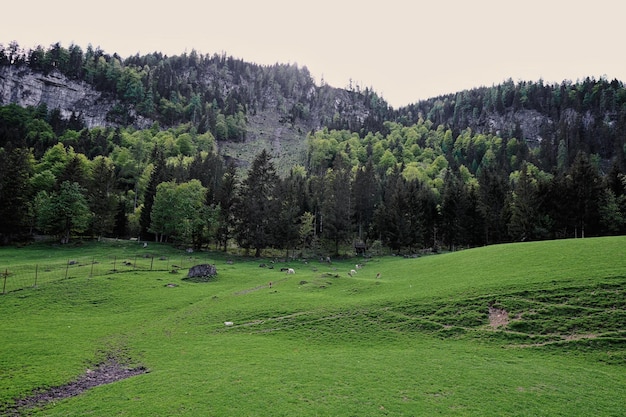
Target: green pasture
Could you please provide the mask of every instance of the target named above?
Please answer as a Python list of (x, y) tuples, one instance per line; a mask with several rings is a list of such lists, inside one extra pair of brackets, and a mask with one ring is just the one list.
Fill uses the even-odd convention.
[[(390, 257), (337, 259), (330, 264), (316, 260), (257, 259), (211, 252), (190, 252), (152, 243), (146, 249), (137, 242), (94, 242), (62, 246), (39, 244), (18, 248), (0, 248), (0, 269), (6, 272), (6, 289), (0, 297), (0, 414), (44, 416), (602, 416), (624, 416), (626, 387), (626, 236), (501, 245), (415, 258)], [(38, 390), (64, 385), (111, 357), (128, 367), (145, 366), (147, 373), (87, 390), (82, 394), (34, 408), (15, 410), (11, 405)], [(185, 281), (187, 268), (196, 263), (215, 263), (219, 276), (208, 282)], [(30, 280), (34, 264), (47, 271), (35, 286)], [(507, 321), (497, 324), (489, 320), (497, 313)], [(358, 264), (364, 265), (353, 275), (348, 274)], [(289, 266), (296, 274), (279, 271)]]

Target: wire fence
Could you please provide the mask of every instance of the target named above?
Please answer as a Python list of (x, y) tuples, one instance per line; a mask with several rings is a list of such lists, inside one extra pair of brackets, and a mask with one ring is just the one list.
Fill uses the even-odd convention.
[(86, 278), (138, 271), (167, 271), (172, 272), (190, 268), (200, 260), (196, 257), (186, 256), (179, 258), (149, 255), (137, 255), (125, 258), (116, 256), (104, 257), (82, 257), (69, 259), (65, 261), (56, 261), (45, 263), (14, 265), (7, 267), (0, 265), (0, 283), (1, 295), (31, 287), (36, 287), (61, 280), (75, 278)]

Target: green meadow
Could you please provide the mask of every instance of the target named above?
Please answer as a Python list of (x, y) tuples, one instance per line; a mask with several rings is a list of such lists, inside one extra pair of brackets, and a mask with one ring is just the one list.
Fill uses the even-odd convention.
[[(391, 257), (336, 259), (329, 264), (318, 260), (257, 259), (214, 252), (190, 253), (157, 243), (144, 248), (138, 242), (92, 242), (59, 246), (36, 244), (20, 248), (0, 248), (0, 265), (5, 293), (0, 296), (0, 414), (38, 416), (563, 416), (626, 416), (626, 236), (499, 245), (415, 258)], [(73, 382), (109, 359), (129, 368), (144, 367), (148, 372), (86, 390), (79, 395), (18, 409), (15, 402), (37, 392)], [(185, 280), (188, 267), (198, 263), (215, 263), (219, 275), (206, 283)], [(280, 268), (294, 268), (295, 274), (281, 273)], [(348, 273), (362, 263), (356, 274)]]

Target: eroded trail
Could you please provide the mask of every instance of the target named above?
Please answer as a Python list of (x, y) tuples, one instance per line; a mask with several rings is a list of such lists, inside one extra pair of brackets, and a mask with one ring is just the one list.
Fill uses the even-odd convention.
[(79, 395), (89, 389), (102, 385), (111, 383), (137, 375), (143, 374), (150, 371), (143, 366), (132, 368), (128, 368), (113, 359), (100, 364), (93, 369), (87, 369), (85, 373), (76, 380), (60, 386), (36, 391), (30, 396), (21, 399), (17, 399), (14, 404), (8, 406), (0, 409), (3, 415), (14, 417), (20, 416), (29, 409), (45, 407), (49, 403), (63, 399)]

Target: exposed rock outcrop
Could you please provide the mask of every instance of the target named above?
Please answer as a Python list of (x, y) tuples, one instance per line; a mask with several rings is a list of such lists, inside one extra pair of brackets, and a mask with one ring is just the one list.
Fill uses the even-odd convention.
[(201, 265), (196, 265), (190, 268), (188, 274), (186, 278), (187, 280), (198, 281), (206, 281), (216, 276), (217, 272), (215, 265), (205, 264), (199, 264)]
[[(15, 104), (24, 107), (46, 104), (49, 110), (59, 109), (62, 117), (68, 119), (74, 114), (81, 117), (88, 128), (92, 128), (96, 126), (109, 126), (116, 124), (107, 120), (107, 116), (112, 108), (116, 105), (117, 101), (106, 97), (86, 82), (72, 80), (57, 71), (46, 74), (39, 72), (34, 72), (26, 67), (2, 66), (0, 70), (0, 105)], [(142, 123), (142, 120), (137, 120), (141, 126), (150, 122)]]

